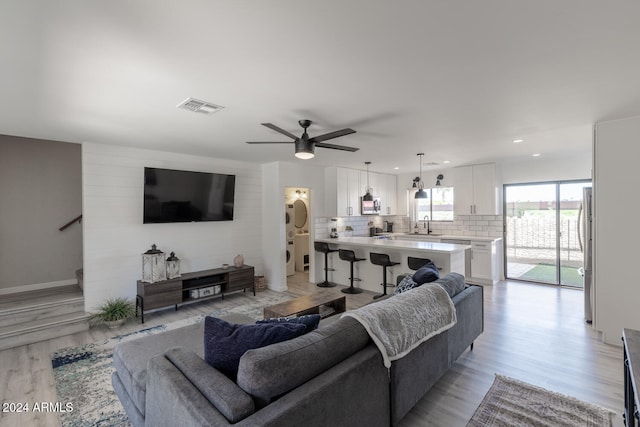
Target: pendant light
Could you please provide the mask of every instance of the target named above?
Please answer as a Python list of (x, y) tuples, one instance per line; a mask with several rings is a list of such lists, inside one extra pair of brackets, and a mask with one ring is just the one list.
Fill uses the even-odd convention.
[(365, 163), (367, 170), (367, 185), (366, 187), (364, 196), (362, 198), (363, 201), (373, 201), (373, 196), (372, 194), (373, 190), (369, 185), (369, 165), (372, 163), (369, 161), (365, 162)]
[(424, 199), (428, 198), (427, 192), (424, 189), (424, 185), (422, 179), (422, 156), (424, 156), (424, 153), (418, 153), (417, 156), (419, 156), (420, 160), (420, 173), (419, 180), (417, 184), (418, 188), (418, 190), (415, 194), (414, 198), (417, 199)]

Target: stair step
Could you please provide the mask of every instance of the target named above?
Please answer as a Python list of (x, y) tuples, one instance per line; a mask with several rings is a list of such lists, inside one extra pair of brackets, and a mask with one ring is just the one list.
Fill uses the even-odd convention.
[(6, 294), (0, 296), (0, 312), (7, 310), (13, 309), (18, 307), (27, 306), (40, 303), (58, 300), (62, 300), (73, 297), (80, 297), (83, 295), (82, 290), (76, 283), (72, 285), (68, 285), (16, 293)]
[(5, 301), (0, 305), (0, 328), (12, 325), (19, 325), (23, 323), (65, 314), (84, 311), (84, 299), (81, 293), (69, 292), (62, 292), (58, 294), (47, 296), (39, 296), (31, 300), (27, 299), (15, 299), (11, 302)]
[(18, 325), (12, 325), (0, 327), (0, 350), (16, 347), (76, 333), (89, 330), (89, 317), (91, 316), (83, 311), (68, 313), (22, 323)]

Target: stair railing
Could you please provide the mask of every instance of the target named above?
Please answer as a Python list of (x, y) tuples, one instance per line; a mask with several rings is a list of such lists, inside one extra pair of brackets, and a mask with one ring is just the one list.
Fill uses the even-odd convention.
[(67, 228), (69, 227), (76, 222), (81, 223), (82, 218), (82, 214), (81, 214), (58, 229), (60, 230), (58, 231), (63, 231)]

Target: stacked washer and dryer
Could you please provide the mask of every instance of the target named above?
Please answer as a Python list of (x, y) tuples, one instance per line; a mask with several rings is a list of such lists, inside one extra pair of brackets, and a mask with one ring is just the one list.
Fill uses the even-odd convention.
[(294, 204), (286, 204), (285, 220), (286, 226), (286, 266), (287, 276), (295, 275), (295, 221)]

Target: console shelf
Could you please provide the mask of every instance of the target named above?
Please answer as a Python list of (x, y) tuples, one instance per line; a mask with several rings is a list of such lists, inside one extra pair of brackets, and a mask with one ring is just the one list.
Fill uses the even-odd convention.
[[(224, 299), (224, 294), (240, 291), (246, 291), (247, 288), (252, 289), (255, 297), (254, 266), (245, 265), (240, 267), (219, 268), (183, 274), (181, 277), (152, 283), (137, 281), (136, 316), (138, 315), (138, 308), (140, 308), (141, 322), (144, 323), (144, 312), (150, 310), (174, 305), (177, 311), (179, 305), (217, 297)], [(207, 295), (196, 298), (191, 296), (193, 291)]]

